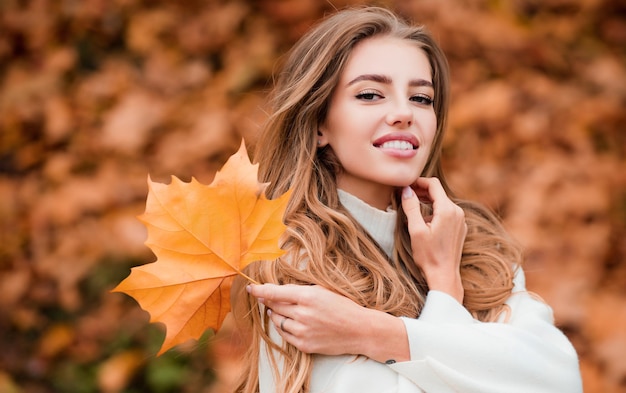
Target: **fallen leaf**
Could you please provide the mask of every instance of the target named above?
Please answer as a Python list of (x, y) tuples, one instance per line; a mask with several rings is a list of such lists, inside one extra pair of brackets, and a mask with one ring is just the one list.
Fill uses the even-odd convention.
[(135, 375), (140, 366), (144, 363), (144, 356), (142, 352), (138, 350), (127, 350), (116, 354), (102, 362), (97, 372), (98, 388), (103, 392), (119, 392), (123, 391), (125, 387), (129, 386), (129, 382)]
[(151, 314), (151, 322), (165, 323), (166, 337), (159, 354), (190, 339), (197, 339), (209, 328), (218, 330), (230, 309), (230, 290), (233, 279), (238, 274), (246, 277), (242, 270), (252, 262), (260, 260), (273, 260), (285, 253), (279, 246), (279, 239), (286, 229), (282, 221), (290, 191), (275, 200), (268, 200), (263, 192), (266, 185), (258, 182), (258, 165), (251, 165), (243, 142), (240, 149), (226, 163), (207, 187), (194, 179), (186, 183), (174, 177), (169, 185), (149, 181), (149, 190), (145, 212), (140, 218), (149, 230), (146, 243), (158, 257), (156, 262), (133, 268), (130, 275), (115, 288), (113, 292), (123, 292), (135, 298), (142, 308)]
[(65, 324), (55, 324), (46, 330), (42, 336), (39, 345), (39, 354), (44, 357), (48, 358), (53, 357), (69, 347), (74, 339), (74, 328)]

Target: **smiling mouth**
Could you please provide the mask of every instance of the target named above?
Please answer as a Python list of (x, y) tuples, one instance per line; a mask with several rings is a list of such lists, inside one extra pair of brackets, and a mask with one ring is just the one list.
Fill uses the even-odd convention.
[(414, 150), (418, 148), (408, 141), (393, 140), (391, 141), (387, 141), (381, 144), (375, 145), (374, 146), (378, 148), (386, 149), (403, 150)]

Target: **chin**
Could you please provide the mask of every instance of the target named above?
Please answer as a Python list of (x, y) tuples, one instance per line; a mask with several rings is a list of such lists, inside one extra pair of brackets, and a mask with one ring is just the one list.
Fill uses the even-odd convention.
[(410, 186), (415, 183), (415, 181), (420, 177), (418, 176), (414, 177), (397, 179), (394, 180), (389, 182), (389, 185), (395, 187), (402, 188), (408, 186)]

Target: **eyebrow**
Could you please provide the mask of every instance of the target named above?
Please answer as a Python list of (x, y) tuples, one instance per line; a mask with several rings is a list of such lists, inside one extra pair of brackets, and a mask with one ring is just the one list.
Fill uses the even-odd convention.
[[(386, 75), (374, 74), (363, 74), (358, 76), (349, 82), (348, 82), (347, 86), (350, 86), (360, 81), (371, 81), (383, 84), (392, 84), (392, 79)], [(433, 87), (433, 83), (427, 80), (423, 79), (414, 79), (409, 81), (409, 86), (414, 87), (420, 87), (424, 86), (429, 87)]]

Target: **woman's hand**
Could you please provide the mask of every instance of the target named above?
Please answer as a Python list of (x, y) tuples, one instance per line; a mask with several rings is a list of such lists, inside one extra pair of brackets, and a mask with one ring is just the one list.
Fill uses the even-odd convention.
[(338, 355), (345, 354), (364, 355), (382, 362), (391, 359), (400, 360), (408, 360), (409, 356), (408, 341), (403, 321), (386, 313), (359, 306), (349, 299), (320, 286), (263, 284), (265, 285), (248, 285), (248, 291), (265, 305), (271, 321), (282, 338), (305, 353), (314, 353), (328, 355)]
[[(412, 187), (404, 187), (402, 194), (402, 205), (408, 220), (408, 230), (410, 235), (414, 261), (423, 271), (427, 282), (430, 289), (446, 292), (462, 303), (464, 294), (460, 274), (460, 263), (464, 241), (467, 233), (464, 211), (451, 201), (437, 178), (419, 178)], [(424, 200), (432, 203), (433, 214), (429, 217), (423, 217), (420, 208), (420, 201), (416, 193)]]

